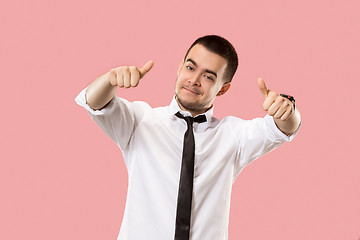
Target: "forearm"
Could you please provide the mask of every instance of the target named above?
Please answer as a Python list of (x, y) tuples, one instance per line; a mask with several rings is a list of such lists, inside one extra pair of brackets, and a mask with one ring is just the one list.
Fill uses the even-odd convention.
[(274, 118), (274, 120), (277, 126), (284, 134), (289, 135), (296, 131), (301, 121), (300, 113), (298, 109), (298, 106), (296, 106), (296, 109), (294, 113), (286, 120), (285, 121), (280, 119), (281, 118)]
[(136, 87), (139, 83), (140, 79), (143, 78), (146, 73), (151, 70), (154, 64), (152, 60), (146, 63), (142, 68), (138, 68), (134, 66), (125, 66), (113, 68), (108, 72), (100, 76), (89, 85), (85, 94), (87, 103), (92, 109), (96, 110), (101, 109), (115, 96), (117, 87), (122, 88)]
[(86, 93), (86, 101), (87, 103), (92, 109), (97, 110), (102, 108), (115, 96), (116, 92), (116, 86), (111, 85), (109, 78), (109, 73), (105, 73), (94, 80), (88, 87)]

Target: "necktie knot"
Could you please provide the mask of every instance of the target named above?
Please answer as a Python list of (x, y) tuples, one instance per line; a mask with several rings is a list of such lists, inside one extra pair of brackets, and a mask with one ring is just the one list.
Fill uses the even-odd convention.
[(192, 126), (193, 122), (197, 122), (199, 123), (206, 122), (207, 120), (205, 115), (200, 115), (196, 117), (195, 118), (190, 116), (185, 116), (187, 117), (183, 116), (180, 112), (177, 112), (175, 115), (180, 118), (184, 119), (187, 123), (187, 124)]

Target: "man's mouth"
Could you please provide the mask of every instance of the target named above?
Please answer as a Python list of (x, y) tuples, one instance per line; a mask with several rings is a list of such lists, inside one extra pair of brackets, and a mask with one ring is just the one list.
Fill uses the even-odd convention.
[(183, 87), (186, 91), (190, 92), (190, 93), (199, 95), (202, 94), (198, 91), (194, 89), (192, 89), (188, 87)]

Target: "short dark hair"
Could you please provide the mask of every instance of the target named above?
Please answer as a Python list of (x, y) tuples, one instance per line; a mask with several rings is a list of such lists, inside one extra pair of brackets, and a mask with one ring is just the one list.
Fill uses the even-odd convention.
[(207, 35), (197, 39), (190, 47), (187, 51), (184, 60), (186, 60), (186, 58), (189, 52), (195, 44), (200, 44), (206, 48), (210, 51), (219, 55), (223, 57), (227, 60), (227, 64), (224, 77), (226, 82), (231, 82), (232, 79), (237, 69), (238, 65), (238, 57), (235, 49), (231, 43), (229, 41), (222, 37), (217, 35)]

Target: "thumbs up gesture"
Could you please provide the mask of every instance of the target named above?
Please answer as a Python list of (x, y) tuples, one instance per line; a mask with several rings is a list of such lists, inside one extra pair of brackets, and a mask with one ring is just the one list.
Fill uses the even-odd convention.
[(154, 64), (154, 62), (152, 61), (148, 61), (143, 67), (139, 68), (135, 66), (124, 66), (111, 69), (108, 73), (108, 78), (111, 84), (111, 85), (120, 87), (120, 88), (124, 87), (127, 88), (132, 87), (136, 87), (139, 83), (140, 79), (143, 78), (146, 73), (150, 71)]
[(264, 98), (263, 107), (264, 110), (268, 112), (269, 115), (274, 117), (276, 119), (280, 119), (284, 121), (286, 121), (289, 117), (293, 115), (294, 111), (294, 107), (293, 103), (289, 100), (281, 96), (277, 93), (268, 89), (265, 84), (265, 83), (263, 79), (259, 78), (258, 81), (258, 86)]

